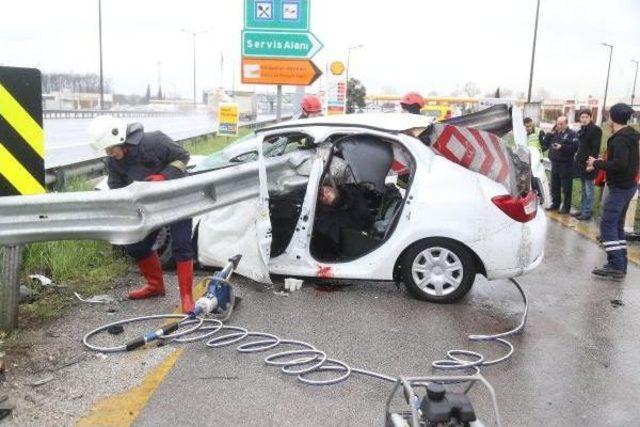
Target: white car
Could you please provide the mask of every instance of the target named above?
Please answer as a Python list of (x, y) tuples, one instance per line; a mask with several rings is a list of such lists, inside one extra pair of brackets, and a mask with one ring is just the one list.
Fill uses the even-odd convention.
[[(220, 267), (234, 253), (245, 253), (239, 273), (265, 282), (270, 275), (305, 278), (404, 282), (412, 296), (434, 302), (451, 302), (463, 297), (470, 289), (478, 273), (491, 280), (515, 277), (532, 270), (542, 261), (547, 223), (532, 183), (530, 156), (520, 129), (513, 134), (517, 144), (510, 147), (499, 137), (514, 127), (522, 127), (521, 115), (497, 107), (488, 111), (458, 118), (444, 124), (433, 124), (429, 118), (405, 114), (366, 114), (325, 117), (287, 122), (260, 129), (256, 133), (201, 162), (195, 171), (221, 167), (227, 168), (246, 161), (277, 162), (290, 168), (292, 172), (279, 182), (272, 182), (267, 174), (259, 200), (251, 200), (215, 211), (196, 219), (194, 233), (201, 265)], [(326, 237), (317, 233), (318, 195), (323, 185), (341, 188), (342, 184), (360, 188), (367, 197), (372, 222), (362, 228), (348, 223), (331, 233), (338, 238), (329, 252), (322, 245)], [(268, 208), (261, 210), (261, 203), (267, 200)]]
[[(359, 114), (290, 121), (267, 127), (198, 162), (192, 173), (238, 167), (257, 160), (260, 166), (260, 195), (194, 218), (194, 239), (198, 260), (202, 266), (222, 267), (230, 256), (244, 254), (237, 273), (264, 282), (274, 275), (289, 277), (403, 282), (409, 292), (417, 298), (434, 302), (452, 302), (461, 298), (470, 290), (478, 273), (491, 280), (510, 278), (530, 272), (542, 261), (547, 223), (539, 203), (541, 177), (532, 176), (530, 152), (527, 148), (521, 114), (504, 106), (497, 106), (485, 111), (437, 123), (424, 116), (405, 114)], [(326, 209), (319, 204), (319, 193), (324, 186), (356, 188), (366, 201), (370, 221), (364, 223), (333, 221), (331, 244), (327, 246)], [(274, 167), (287, 173), (274, 179), (267, 171)], [(324, 219), (325, 229), (320, 233), (318, 224)], [(514, 138), (500, 138), (512, 130)]]

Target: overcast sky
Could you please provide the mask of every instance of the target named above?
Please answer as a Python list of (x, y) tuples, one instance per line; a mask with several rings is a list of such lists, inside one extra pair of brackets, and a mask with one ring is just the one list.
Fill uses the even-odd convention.
[[(526, 93), (527, 89), (535, 12), (535, 0), (396, 0), (392, 2), (364, 0), (311, 0), (311, 29), (326, 47), (313, 59), (322, 70), (332, 60), (345, 59), (347, 48), (362, 43), (364, 48), (352, 51), (350, 74), (365, 83), (369, 93), (402, 92), (409, 90), (447, 94), (469, 81), (476, 82), (484, 94), (499, 86)], [(103, 0), (104, 71), (118, 93), (144, 93), (148, 82), (157, 91), (158, 61), (161, 65), (163, 87), (173, 94), (190, 97), (192, 88), (192, 40), (180, 30), (210, 30), (198, 37), (197, 54), (198, 89), (232, 85), (234, 77), (238, 89), (243, 0)], [(640, 0), (541, 0), (541, 9), (533, 93), (543, 88), (558, 98), (585, 98), (589, 95), (603, 97), (609, 50), (600, 44), (606, 42), (615, 45), (611, 70), (610, 99), (624, 99), (630, 96), (635, 70), (632, 58), (640, 59)], [(97, 0), (22, 0), (4, 3), (0, 15), (0, 64), (38, 67), (44, 72), (98, 72), (98, 27)], [(221, 52), (224, 57), (222, 76), (220, 69)]]

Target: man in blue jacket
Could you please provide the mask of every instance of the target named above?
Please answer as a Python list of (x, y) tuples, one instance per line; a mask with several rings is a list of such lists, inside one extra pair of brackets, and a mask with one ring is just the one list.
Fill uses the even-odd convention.
[(577, 134), (568, 127), (568, 119), (564, 116), (560, 116), (551, 132), (547, 133), (543, 139), (542, 148), (542, 152), (549, 150), (549, 158), (552, 164), (551, 179), (552, 206), (547, 209), (551, 211), (559, 210), (563, 214), (569, 214), (570, 212), (572, 198), (573, 168), (574, 157), (579, 145), (579, 140)]

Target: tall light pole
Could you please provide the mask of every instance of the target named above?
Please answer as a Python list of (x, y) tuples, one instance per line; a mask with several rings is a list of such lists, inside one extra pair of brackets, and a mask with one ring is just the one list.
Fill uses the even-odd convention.
[(633, 107), (635, 99), (635, 95), (636, 87), (638, 72), (639, 64), (640, 64), (638, 60), (631, 59), (630, 61), (636, 64), (636, 68), (633, 86), (631, 97), (631, 106)]
[(99, 74), (100, 96), (100, 109), (103, 110), (104, 108), (104, 97), (103, 74), (103, 60), (102, 37), (102, 27), (101, 4), (101, 0), (98, 0), (98, 7), (99, 29)]
[(602, 114), (601, 123), (604, 123), (605, 119), (605, 115), (607, 98), (609, 81), (611, 64), (613, 49), (613, 45), (609, 44), (603, 42), (602, 45), (607, 47), (610, 48), (610, 51), (608, 68), (606, 80), (604, 96), (602, 110)]
[(192, 36), (193, 44), (193, 105), (195, 110), (197, 104), (196, 87), (196, 39), (197, 35), (207, 32), (209, 30), (195, 31), (190, 31), (183, 29), (181, 31)]
[(527, 102), (530, 103), (532, 94), (532, 85), (534, 69), (535, 57), (537, 37), (539, 16), (540, 0), (537, 0), (536, 13), (535, 21), (533, 42), (532, 51), (530, 73), (528, 91)]
[(351, 51), (355, 49), (362, 48), (364, 44), (359, 44), (348, 48), (347, 60), (346, 69), (346, 87), (345, 96), (348, 103), (349, 95), (349, 77), (350, 57)]

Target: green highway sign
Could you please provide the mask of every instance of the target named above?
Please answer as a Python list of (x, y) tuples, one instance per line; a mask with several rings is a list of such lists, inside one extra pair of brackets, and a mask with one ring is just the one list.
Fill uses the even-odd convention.
[(310, 59), (324, 46), (311, 32), (260, 31), (246, 30), (242, 32), (242, 55), (248, 57), (283, 58)]
[(309, 0), (245, 0), (245, 12), (244, 10), (245, 29), (265, 30), (307, 31), (309, 28)]

